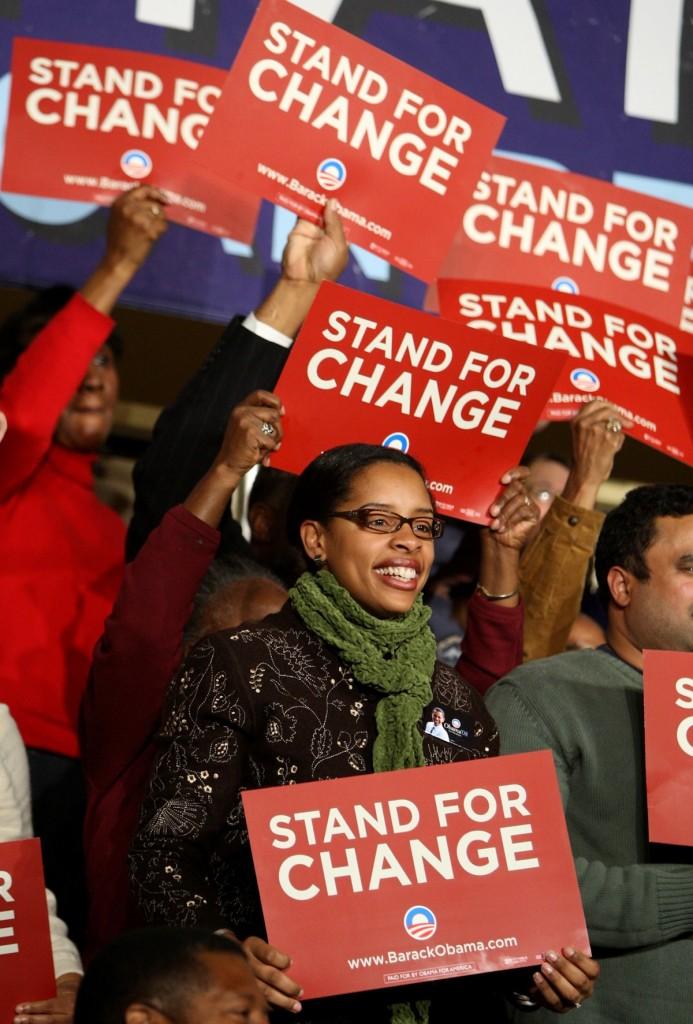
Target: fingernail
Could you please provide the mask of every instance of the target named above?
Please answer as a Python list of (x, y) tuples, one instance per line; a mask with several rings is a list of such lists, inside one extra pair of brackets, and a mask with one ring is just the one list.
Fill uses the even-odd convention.
[(545, 974), (551, 976), (554, 972), (554, 970), (549, 963), (544, 962), (541, 967), (541, 971)]
[(576, 950), (572, 947), (565, 947), (563, 951), (565, 956), (571, 958), (576, 955)]
[(499, 504), (495, 503), (490, 506), (489, 511), (492, 516), (496, 516), (500, 513), (500, 508)]
[(554, 963), (558, 961), (558, 956), (555, 951), (549, 950), (546, 954), (546, 959)]
[(302, 1008), (302, 1006), (300, 1002), (296, 1001), (293, 1005), (292, 1010), (292, 1012), (297, 1013), (301, 1012)]
[(544, 979), (540, 972), (535, 972), (532, 977), (536, 985), (540, 986), (544, 981)]

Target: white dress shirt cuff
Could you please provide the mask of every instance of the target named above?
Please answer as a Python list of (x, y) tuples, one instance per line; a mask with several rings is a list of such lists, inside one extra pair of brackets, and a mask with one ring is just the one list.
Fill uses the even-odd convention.
[(271, 326), (257, 319), (254, 312), (251, 312), (242, 323), (244, 327), (261, 338), (279, 345), (285, 348), (289, 348), (293, 342), (293, 338), (284, 334)]

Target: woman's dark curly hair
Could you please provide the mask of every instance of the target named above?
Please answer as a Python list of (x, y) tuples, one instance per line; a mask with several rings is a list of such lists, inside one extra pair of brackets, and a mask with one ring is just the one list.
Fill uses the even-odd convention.
[[(0, 382), (11, 372), (23, 351), (28, 347), (37, 333), (68, 303), (75, 293), (75, 289), (71, 286), (59, 284), (37, 292), (24, 307), (10, 315), (0, 326)], [(117, 359), (122, 355), (122, 338), (115, 329), (106, 341)]]

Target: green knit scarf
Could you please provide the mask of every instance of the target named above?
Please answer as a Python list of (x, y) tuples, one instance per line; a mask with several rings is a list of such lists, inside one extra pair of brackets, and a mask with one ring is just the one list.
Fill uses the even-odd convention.
[[(376, 706), (377, 737), (373, 749), (373, 767), (376, 772), (420, 766), (424, 764), (422, 736), (417, 727), (424, 709), (432, 700), (431, 680), (434, 668), (436, 650), (434, 637), (428, 625), (430, 611), (418, 596), (410, 611), (404, 615), (388, 619), (377, 618), (363, 609), (339, 583), (329, 570), (321, 570), (316, 574), (304, 573), (289, 592), (293, 607), (309, 628), (334, 649), (351, 668), (356, 679), (383, 695)], [(389, 1005), (391, 1024), (429, 1024), (429, 1001), (414, 1001)]]
[(334, 649), (351, 668), (356, 679), (383, 695), (376, 707), (377, 736), (373, 750), (373, 769), (377, 772), (424, 765), (422, 737), (418, 728), (424, 709), (432, 700), (431, 680), (435, 661), (435, 639), (428, 625), (430, 611), (418, 596), (408, 614), (381, 620), (363, 609), (339, 583), (331, 572), (323, 569), (316, 574), (304, 573), (288, 593), (294, 608), (309, 628)]

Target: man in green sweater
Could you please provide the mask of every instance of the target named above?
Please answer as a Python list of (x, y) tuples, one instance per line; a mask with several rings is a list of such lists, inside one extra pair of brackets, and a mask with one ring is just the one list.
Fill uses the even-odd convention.
[[(642, 671), (644, 648), (693, 652), (693, 486), (654, 485), (637, 488), (607, 517), (597, 545), (596, 568), (601, 594), (608, 608), (607, 645), (599, 649), (563, 654), (522, 665), (488, 691), (487, 703), (500, 728), (502, 754), (549, 748), (553, 751), (594, 955), (601, 961), (601, 976), (580, 1017), (581, 1024), (688, 1024), (693, 1020), (693, 848), (648, 843), (644, 761)], [(536, 1024), (553, 1019), (541, 1009), (531, 1016)]]

